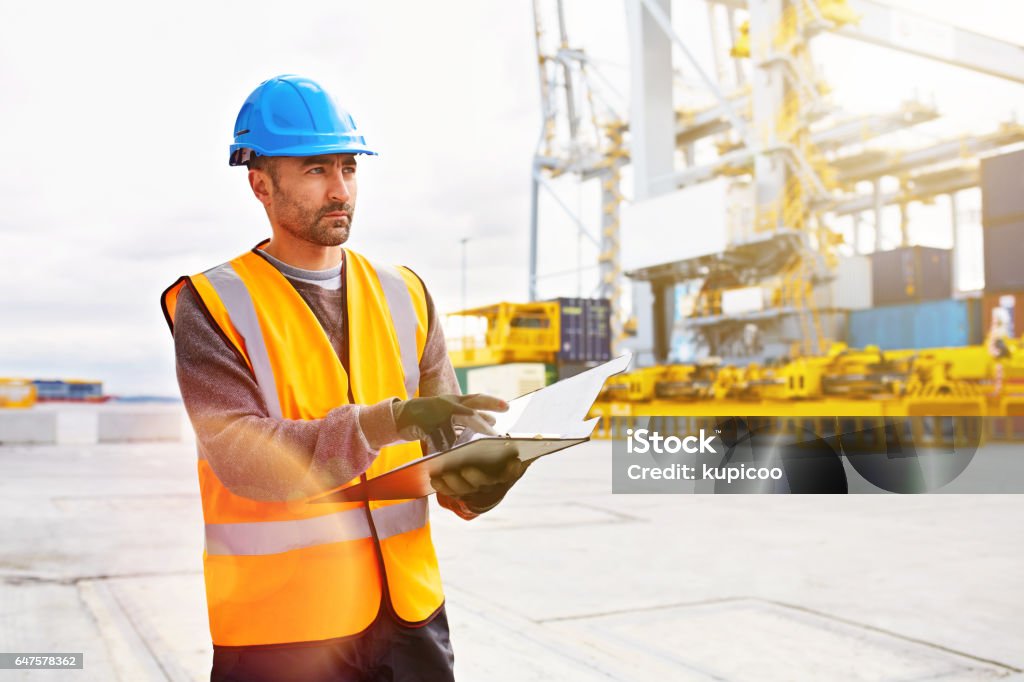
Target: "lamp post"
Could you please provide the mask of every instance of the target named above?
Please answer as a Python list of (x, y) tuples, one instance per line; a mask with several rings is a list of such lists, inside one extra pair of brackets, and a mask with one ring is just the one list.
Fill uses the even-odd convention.
[[(467, 310), (467, 244), (470, 239), (469, 237), (464, 237), (460, 239), (461, 249), (461, 311)], [(466, 337), (467, 333), (466, 326), (466, 315), (461, 315), (461, 335), (460, 346), (464, 351), (468, 342)]]
[(462, 310), (465, 310), (467, 306), (467, 244), (470, 239), (469, 237), (460, 238), (461, 250), (461, 306)]

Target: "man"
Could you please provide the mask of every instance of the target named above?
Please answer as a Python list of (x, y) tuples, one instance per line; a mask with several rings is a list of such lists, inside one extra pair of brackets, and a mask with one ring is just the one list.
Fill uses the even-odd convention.
[[(430, 535), (426, 499), (381, 502), (309, 503), (311, 497), (374, 477), (425, 454), (420, 440), (436, 450), (451, 447), (458, 427), (492, 434), (490, 412), (508, 409), (502, 400), (484, 395), (460, 396), (431, 297), (411, 269), (379, 265), (342, 246), (349, 237), (355, 210), (357, 155), (372, 154), (351, 118), (313, 81), (291, 75), (266, 80), (248, 97), (238, 116), (229, 164), (247, 166), (250, 188), (266, 210), (273, 236), (237, 258), (192, 277), (182, 277), (163, 294), (164, 309), (174, 336), (179, 386), (199, 443), (198, 471), (205, 523), (204, 573), (214, 653), (211, 680), (451, 680), (453, 660), (437, 562)], [(496, 474), (469, 467), (433, 480), (439, 503), (467, 520), (495, 506), (526, 468), (513, 458)]]
[(994, 358), (992, 392), (992, 396), (1001, 396), (1003, 391), (1004, 373), (1004, 360), (1010, 356), (1011, 352), (1007, 343), (1011, 337), (1010, 330), (1012, 319), (1009, 309), (1002, 307), (996, 307), (992, 309), (990, 328), (985, 340), (985, 345), (990, 355)]

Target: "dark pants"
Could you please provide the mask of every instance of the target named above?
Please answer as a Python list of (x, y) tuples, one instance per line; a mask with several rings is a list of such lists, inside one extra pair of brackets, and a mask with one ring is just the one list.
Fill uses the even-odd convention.
[(444, 606), (429, 624), (416, 628), (407, 628), (396, 623), (384, 608), (373, 624), (361, 635), (324, 644), (283, 645), (261, 648), (223, 648), (215, 646), (210, 681), (218, 682), (453, 682), (453, 653), (449, 638), (449, 629), (445, 611)]

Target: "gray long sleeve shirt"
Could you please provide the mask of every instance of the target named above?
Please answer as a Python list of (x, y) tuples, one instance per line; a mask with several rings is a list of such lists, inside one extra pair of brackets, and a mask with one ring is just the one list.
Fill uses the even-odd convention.
[[(247, 366), (227, 344), (196, 298), (195, 293), (187, 286), (179, 292), (173, 329), (178, 380), (183, 400), (196, 433), (198, 445), (220, 481), (234, 494), (261, 501), (280, 501), (303, 498), (346, 483), (367, 470), (382, 447), (402, 440), (397, 433), (390, 398), (373, 405), (344, 404), (335, 408), (319, 420), (294, 420), (271, 417), (259, 387)], [(340, 360), (348, 357), (342, 266), (324, 271), (310, 271), (292, 267), (259, 250), (259, 254), (277, 268), (292, 284), (320, 322)], [(420, 397), (461, 392), (447, 352), (443, 333), (431, 298), (427, 292), (428, 332), (420, 366)], [(507, 488), (470, 507), (463, 501), (438, 494), (439, 503), (467, 519), (495, 505)]]

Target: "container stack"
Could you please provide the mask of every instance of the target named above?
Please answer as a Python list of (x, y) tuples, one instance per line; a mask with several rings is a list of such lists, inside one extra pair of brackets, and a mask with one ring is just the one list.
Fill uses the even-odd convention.
[(1010, 322), (1009, 334), (1018, 338), (1024, 331), (1024, 265), (1021, 261), (1024, 254), (1024, 150), (982, 160), (981, 166), (985, 291), (983, 299), (983, 323), (986, 330), (991, 326), (995, 308), (1005, 308)]
[(980, 303), (975, 299), (953, 299), (952, 254), (950, 250), (918, 246), (910, 246), (872, 254), (872, 298), (875, 308), (850, 312), (848, 342), (851, 347), (878, 346), (881, 350), (964, 346), (980, 343), (983, 335)]
[(873, 302), (874, 306), (904, 305), (951, 298), (953, 292), (951, 258), (951, 250), (917, 246), (911, 246), (872, 253), (872, 280)]
[[(854, 255), (839, 258), (830, 280), (817, 283), (814, 292), (814, 299), (818, 312), (818, 319), (822, 334), (827, 341), (841, 341), (848, 340), (849, 332), (849, 316), (855, 312), (870, 309), (874, 304), (871, 283), (873, 262), (870, 256), (862, 255)], [(791, 316), (783, 326), (784, 332), (791, 341), (801, 341), (804, 333), (802, 324), (797, 316)]]
[(858, 349), (872, 344), (884, 350), (949, 347), (958, 347), (980, 343), (983, 336), (980, 300), (976, 299), (945, 299), (902, 305), (891, 305), (851, 313), (848, 345)]
[(602, 298), (557, 298), (560, 309), (560, 346), (556, 357), (557, 379), (567, 378), (611, 359), (610, 300)]
[[(469, 363), (454, 362), (456, 375), (462, 391), (491, 393), (506, 398), (513, 398), (559, 380), (573, 376), (611, 359), (611, 307), (608, 298), (556, 298), (527, 305), (543, 307), (543, 313), (534, 310), (528, 315), (507, 312), (516, 304), (503, 303), (496, 306), (486, 336), (491, 337), (493, 329), (505, 329), (504, 336), (498, 334), (497, 354), (492, 354), (491, 362)], [(543, 348), (537, 349), (533, 343), (539, 335), (526, 335), (521, 332), (552, 330), (550, 346), (545, 339)], [(527, 358), (516, 358), (525, 349)], [(495, 344), (489, 337), (488, 344)], [(557, 331), (557, 347), (554, 342)]]

